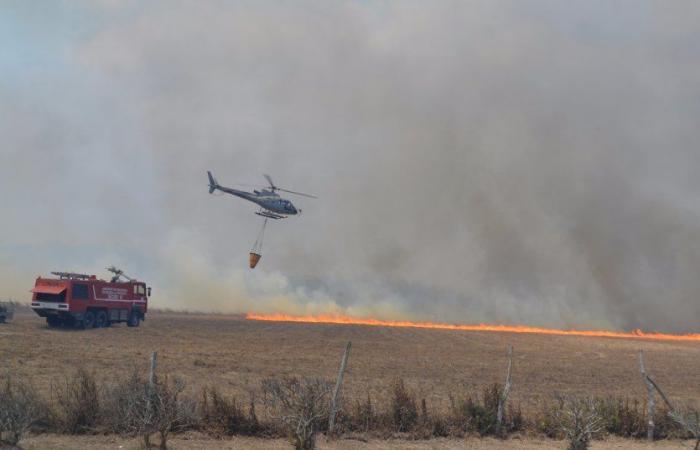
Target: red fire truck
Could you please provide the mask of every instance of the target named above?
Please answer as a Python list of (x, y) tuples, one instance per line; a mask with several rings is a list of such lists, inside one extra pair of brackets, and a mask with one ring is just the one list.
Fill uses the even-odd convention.
[[(31, 307), (40, 316), (45, 318), (49, 327), (63, 326), (80, 328), (107, 327), (113, 323), (126, 322), (129, 327), (137, 327), (145, 317), (151, 290), (145, 283), (125, 276), (121, 270), (112, 267), (107, 269), (116, 274), (109, 282), (98, 278), (94, 275), (89, 275), (66, 272), (51, 272), (56, 278), (37, 278), (32, 293)], [(124, 277), (127, 281), (121, 281), (119, 277)]]

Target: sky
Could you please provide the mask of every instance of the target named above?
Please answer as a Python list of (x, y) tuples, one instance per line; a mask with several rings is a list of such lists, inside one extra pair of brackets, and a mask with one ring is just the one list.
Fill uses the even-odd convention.
[[(700, 321), (700, 179), (695, 175), (700, 164), (700, 5), (690, 1), (301, 1), (4, 1), (0, 2), (0, 297), (26, 301), (36, 276), (60, 269), (107, 275), (103, 269), (112, 263), (153, 286), (152, 306), (203, 311), (321, 314), (459, 323), (495, 323), (574, 328), (695, 332)], [(261, 263), (254, 271), (247, 268), (248, 253), (262, 224), (254, 205), (232, 197), (207, 194), (207, 169), (224, 185), (263, 184), (267, 172), (280, 187), (316, 194), (319, 199), (291, 198), (304, 214), (268, 224)]]

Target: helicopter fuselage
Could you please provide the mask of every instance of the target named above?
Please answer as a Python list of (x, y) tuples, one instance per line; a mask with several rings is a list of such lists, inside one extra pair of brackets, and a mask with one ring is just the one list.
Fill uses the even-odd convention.
[[(266, 190), (248, 192), (216, 185), (216, 189), (229, 194), (245, 199), (258, 205), (262, 208), (276, 215), (288, 216), (289, 215), (295, 215), (299, 212), (289, 200), (282, 198), (276, 193)], [(284, 218), (278, 217), (266, 216), (273, 218)]]

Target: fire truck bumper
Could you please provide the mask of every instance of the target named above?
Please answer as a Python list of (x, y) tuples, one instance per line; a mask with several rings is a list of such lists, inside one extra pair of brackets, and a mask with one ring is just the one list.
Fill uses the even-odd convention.
[(69, 304), (65, 303), (39, 302), (32, 302), (31, 307), (40, 317), (55, 316), (59, 316), (63, 317), (70, 316), (74, 317), (76, 314), (69, 312)]

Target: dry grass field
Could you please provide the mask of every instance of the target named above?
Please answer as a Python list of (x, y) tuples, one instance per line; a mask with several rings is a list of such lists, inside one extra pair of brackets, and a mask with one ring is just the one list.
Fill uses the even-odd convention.
[[(668, 394), (676, 401), (700, 404), (700, 343), (479, 332), (361, 326), (248, 321), (236, 316), (165, 313), (152, 313), (141, 327), (133, 329), (120, 324), (111, 328), (80, 331), (48, 329), (42, 319), (21, 311), (11, 324), (0, 325), (0, 359), (3, 371), (8, 370), (30, 377), (39, 389), (47, 393), (52, 383), (59, 382), (81, 365), (95, 372), (99, 381), (123, 377), (135, 367), (147, 369), (150, 351), (158, 351), (158, 373), (183, 378), (192, 390), (212, 384), (225, 392), (238, 394), (246, 402), (250, 391), (258, 388), (260, 380), (269, 376), (298, 375), (334, 378), (345, 343), (349, 340), (353, 344), (344, 385), (346, 397), (366, 398), (368, 392), (380, 405), (388, 396), (388, 388), (395, 377), (402, 377), (419, 398), (425, 398), (429, 409), (447, 409), (450, 394), (460, 396), (476, 392), (485, 384), (503, 381), (506, 345), (513, 344), (514, 351), (512, 400), (526, 411), (538, 408), (540, 403), (557, 392), (643, 398), (644, 392), (637, 365), (638, 349), (644, 349), (648, 368)], [(483, 439), (478, 445), (445, 441), (428, 444), (394, 442), (389, 447), (379, 442), (356, 447), (352, 442), (342, 442), (320, 448), (504, 448)], [(77, 448), (81, 438), (38, 436), (27, 441), (27, 448), (61, 448), (66, 438)], [(517, 448), (562, 448), (559, 443), (541, 444), (523, 441)], [(263, 441), (254, 448), (286, 448), (284, 441)], [(195, 440), (179, 441), (175, 448), (205, 448)], [(210, 448), (252, 448), (233, 440)], [(628, 448), (615, 444), (621, 441), (597, 442), (597, 448)], [(683, 448), (681, 442), (674, 442), (667, 448)], [(95, 445), (108, 448), (109, 441)]]
[(668, 394), (676, 400), (700, 402), (700, 343), (598, 338), (360, 326), (246, 321), (238, 316), (152, 313), (142, 327), (133, 329), (120, 324), (111, 328), (82, 331), (48, 329), (42, 320), (28, 312), (17, 315), (12, 323), (0, 326), (0, 357), (4, 369), (10, 368), (32, 377), (43, 390), (81, 365), (95, 371), (100, 379), (123, 376), (136, 366), (147, 368), (150, 351), (158, 351), (160, 373), (184, 378), (191, 387), (215, 385), (226, 391), (246, 396), (264, 377), (288, 374), (334, 378), (346, 341), (353, 341), (344, 391), (351, 396), (382, 398), (394, 377), (402, 377), (419, 398), (425, 398), (430, 407), (445, 408), (450, 393), (457, 395), (503, 379), (506, 365), (505, 352), (509, 343), (514, 346), (513, 383), (512, 399), (528, 410), (555, 392), (642, 397), (644, 392), (637, 365), (638, 349), (644, 349), (648, 368)]

